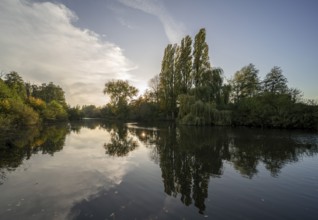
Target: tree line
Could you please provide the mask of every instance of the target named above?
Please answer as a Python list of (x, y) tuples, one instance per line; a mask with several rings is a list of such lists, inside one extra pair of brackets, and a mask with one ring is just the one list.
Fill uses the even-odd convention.
[(123, 80), (111, 80), (105, 83), (103, 93), (109, 96), (110, 102), (103, 106), (88, 105), (71, 107), (66, 104), (63, 90), (52, 83), (39, 85), (33, 85), (24, 82), (15, 71), (5, 75), (4, 79), (0, 79), (0, 121), (2, 125), (9, 124), (35, 124), (42, 121), (89, 118), (104, 118), (116, 120), (175, 120), (180, 124), (201, 126), (206, 125), (248, 126), (257, 127), (298, 128), (318, 129), (318, 106), (316, 102), (302, 99), (302, 92), (295, 88), (288, 88), (288, 81), (280, 67), (274, 66), (262, 80), (259, 76), (259, 71), (252, 63), (241, 68), (228, 81), (224, 75), (223, 70), (212, 66), (209, 57), (209, 47), (206, 41), (206, 31), (203, 27), (195, 36), (194, 40), (188, 35), (183, 38), (179, 44), (168, 44), (164, 50), (160, 73), (149, 80), (149, 88), (137, 98), (138, 89)]
[[(316, 102), (302, 99), (302, 92), (295, 88), (288, 88), (288, 81), (280, 67), (274, 66), (264, 78), (260, 79), (258, 69), (252, 64), (248, 64), (235, 73), (231, 79), (226, 80), (222, 69), (211, 66), (209, 55), (209, 47), (206, 41), (206, 31), (203, 27), (195, 36), (194, 41), (189, 35), (184, 37), (179, 44), (168, 44), (165, 49), (161, 65), (161, 72), (149, 80), (149, 89), (141, 96), (136, 99), (131, 98), (137, 94), (137, 90), (133, 87), (127, 90), (130, 86), (127, 81), (114, 81), (106, 83), (104, 92), (111, 96), (111, 101), (109, 106), (113, 113), (119, 117), (143, 120), (155, 119), (170, 120), (177, 120), (179, 124), (192, 125), (225, 125), (284, 128), (301, 128), (318, 129), (318, 107)], [(114, 86), (117, 89), (109, 89)], [(117, 98), (122, 96), (126, 98)]]
[[(0, 75), (0, 129), (8, 129), (16, 127), (35, 125), (50, 122), (73, 120), (80, 120), (84, 118), (102, 118), (116, 120), (139, 119), (134, 114), (137, 112), (142, 115), (148, 115), (136, 107), (140, 102), (136, 101), (134, 106), (130, 100), (139, 92), (136, 88), (129, 85), (127, 81), (120, 80), (107, 82), (103, 93), (111, 94), (111, 100), (108, 104), (100, 107), (95, 105), (71, 106), (67, 104), (64, 91), (60, 86), (53, 83), (42, 83), (41, 85), (33, 84), (24, 81), (22, 77), (14, 70), (9, 73)], [(155, 116), (150, 117), (155, 119)]]
[(46, 121), (66, 120), (68, 118), (67, 107), (63, 89), (51, 82), (47, 84), (45, 82), (41, 85), (32, 84), (25, 82), (17, 72), (13, 71), (4, 75), (3, 79), (0, 77), (0, 128), (7, 128), (16, 126), (33, 125)]

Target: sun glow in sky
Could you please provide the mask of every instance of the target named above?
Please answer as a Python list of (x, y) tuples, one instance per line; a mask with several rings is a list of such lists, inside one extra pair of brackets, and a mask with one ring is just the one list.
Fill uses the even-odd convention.
[(8, 72), (14, 70), (20, 73), (24, 80), (33, 83), (53, 82), (61, 86), (66, 93), (67, 100), (71, 105), (82, 104), (104, 105), (107, 99), (102, 92), (106, 81), (113, 79), (126, 79), (142, 91), (147, 87), (148, 80), (160, 72), (160, 66), (164, 48), (169, 43), (179, 43), (182, 37), (188, 34), (193, 37), (202, 27), (206, 28), (212, 66), (223, 67), (225, 78), (230, 79), (237, 70), (252, 62), (260, 71), (259, 75), (262, 79), (273, 66), (280, 66), (289, 81), (289, 86), (303, 90), (305, 98), (318, 99), (318, 90), (316, 84), (318, 80), (318, 45), (317, 41), (318, 37), (318, 0), (272, 0), (264, 1), (242, 0), (91, 0), (0, 0), (0, 71)]

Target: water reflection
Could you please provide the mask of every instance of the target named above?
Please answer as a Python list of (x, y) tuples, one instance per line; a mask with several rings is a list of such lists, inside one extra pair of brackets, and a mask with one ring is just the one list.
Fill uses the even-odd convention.
[(109, 142), (104, 144), (104, 147), (106, 151), (106, 154), (113, 156), (119, 156), (117, 157), (125, 156), (131, 151), (135, 149), (138, 145), (137, 141), (136, 141), (134, 136), (129, 132), (127, 127), (123, 124), (116, 124), (118, 125), (113, 125), (111, 130), (109, 131), (111, 136), (111, 138)]
[(24, 160), (29, 160), (32, 155), (40, 153), (44, 154), (48, 154), (53, 156), (55, 152), (62, 150), (65, 142), (65, 137), (70, 131), (70, 127), (66, 124), (56, 124), (54, 125), (47, 125), (43, 127), (38, 127), (36, 126), (21, 130), (13, 131), (15, 132), (9, 131), (1, 134), (0, 139), (0, 153), (1, 157), (0, 164), (0, 184), (2, 184), (6, 177), (6, 173), (13, 171), (17, 168), (22, 164)]
[[(118, 142), (127, 143), (128, 134), (137, 136), (139, 141), (152, 150), (151, 158), (159, 163), (162, 173), (165, 193), (170, 196), (176, 197), (180, 196), (180, 200), (187, 206), (194, 204), (198, 209), (201, 214), (205, 211), (205, 201), (208, 196), (208, 188), (210, 177), (222, 177), (225, 162), (231, 163), (236, 170), (243, 176), (250, 179), (257, 175), (259, 165), (263, 164), (273, 177), (277, 177), (283, 167), (287, 164), (296, 162), (304, 156), (310, 156), (318, 154), (317, 135), (300, 132), (292, 131), (249, 129), (245, 128), (237, 129), (228, 128), (192, 127), (178, 127), (171, 125), (157, 129), (146, 127), (132, 125), (128, 125), (128, 131), (116, 134), (116, 138), (122, 138), (122, 140), (116, 139), (116, 143)], [(130, 147), (124, 144), (125, 155), (128, 153), (127, 150), (136, 148), (134, 144)], [(117, 151), (121, 152), (123, 147), (119, 146)], [(117, 147), (116, 145), (112, 145), (115, 152)]]
[[(70, 204), (57, 205), (57, 209), (63, 206), (71, 212), (66, 215), (72, 219), (79, 218), (83, 215), (83, 211), (93, 206), (102, 218), (110, 217), (103, 212), (102, 204), (107, 205), (113, 208), (122, 209), (122, 204), (112, 203), (119, 198), (118, 191), (126, 192), (121, 194), (122, 201), (126, 201), (125, 208), (137, 212), (131, 201), (139, 200), (138, 207), (151, 203), (151, 199), (163, 201), (162, 195), (158, 193), (152, 197), (142, 195), (144, 189), (140, 185), (153, 185), (147, 190), (147, 195), (158, 189), (162, 189), (156, 184), (163, 183), (164, 194), (171, 198), (176, 198), (180, 200), (182, 206), (195, 206), (200, 214), (206, 213), (209, 187), (213, 186), (213, 180), (222, 178), (225, 172), (226, 164), (230, 164), (245, 180), (253, 180), (263, 166), (273, 177), (278, 177), (287, 164), (296, 162), (305, 157), (317, 155), (318, 151), (318, 143), (317, 134), (295, 131), (250, 129), (244, 128), (239, 129), (218, 127), (179, 127), (173, 124), (161, 124), (155, 126), (131, 124), (120, 124), (90, 120), (86, 120), (79, 123), (52, 125), (41, 128), (35, 127), (11, 133), (2, 134), (0, 138), (0, 184), (5, 183), (7, 174), (16, 170), (26, 160), (30, 160), (32, 155), (39, 154), (53, 155), (62, 149), (64, 153), (58, 161), (51, 161), (51, 168), (50, 172), (56, 176), (64, 176), (58, 184), (52, 182), (49, 187), (53, 188), (52, 192), (60, 192), (57, 197), (54, 193), (51, 199), (55, 201), (56, 197), (62, 198), (66, 197)], [(141, 149), (146, 149), (150, 158), (161, 172), (161, 178), (149, 181), (148, 167), (140, 171), (135, 171), (129, 176), (129, 170), (136, 161), (125, 161), (126, 156)], [(147, 210), (137, 211), (145, 218), (150, 216), (155, 210), (160, 209), (161, 204), (153, 202)], [(69, 138), (68, 149), (63, 148), (68, 134), (72, 134)], [(44, 177), (40, 179), (41, 171), (38, 179), (44, 181)], [(59, 188), (62, 184), (64, 193)], [(126, 212), (125, 216), (129, 217), (130, 213)], [(115, 159), (120, 156), (120, 160)], [(131, 188), (136, 185), (136, 189)], [(71, 195), (69, 199), (66, 195)]]

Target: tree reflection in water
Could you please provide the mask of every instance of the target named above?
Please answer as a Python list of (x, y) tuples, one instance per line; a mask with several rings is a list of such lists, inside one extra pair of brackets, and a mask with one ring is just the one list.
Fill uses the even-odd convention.
[(63, 148), (66, 135), (71, 131), (78, 133), (82, 127), (93, 129), (106, 129), (110, 135), (110, 140), (104, 144), (106, 154), (121, 157), (136, 149), (139, 145), (143, 145), (149, 149), (151, 159), (160, 166), (165, 193), (170, 196), (180, 198), (181, 202), (187, 206), (192, 205), (196, 206), (200, 213), (204, 213), (206, 201), (208, 197), (208, 190), (209, 182), (221, 177), (224, 171), (224, 163), (230, 163), (236, 171), (246, 178), (253, 178), (258, 172), (258, 166), (263, 165), (273, 177), (277, 177), (286, 164), (296, 162), (304, 156), (312, 156), (318, 153), (317, 135), (298, 131), (268, 130), (242, 128), (206, 127), (178, 127), (173, 124), (158, 125), (154, 127), (131, 124), (114, 124), (92, 120), (70, 125), (64, 124), (47, 126), (43, 128), (33, 127), (20, 132), (15, 130), (14, 134), (3, 134), (0, 138), (0, 184), (5, 180), (7, 172), (14, 170), (22, 164), (23, 160), (29, 159), (33, 154), (40, 153), (52, 155)]
[(292, 131), (251, 129), (244, 128), (238, 129), (218, 127), (178, 127), (171, 125), (158, 129), (128, 125), (129, 133), (134, 135), (147, 147), (152, 148), (151, 158), (159, 163), (162, 172), (165, 194), (176, 197), (180, 196), (180, 200), (187, 206), (194, 204), (198, 208), (200, 213), (204, 213), (205, 207), (205, 201), (208, 196), (208, 187), (211, 177), (217, 178), (222, 176), (224, 167), (223, 166), (224, 162), (229, 162), (243, 176), (247, 178), (253, 178), (258, 172), (258, 165), (263, 164), (273, 177), (277, 177), (284, 166), (288, 163), (297, 162), (303, 155), (314, 155), (318, 153), (317, 139), (310, 139), (310, 134)]
[(131, 151), (138, 147), (138, 144), (134, 136), (131, 135), (128, 131), (128, 129), (126, 125), (120, 124), (121, 125), (114, 126), (110, 132), (111, 138), (109, 143), (104, 143), (104, 147), (106, 150), (106, 154), (113, 156), (117, 156), (120, 157), (125, 156)]
[(43, 154), (48, 154), (53, 156), (55, 152), (62, 150), (65, 142), (65, 137), (70, 131), (70, 125), (62, 123), (64, 124), (47, 125), (42, 127), (37, 127), (37, 126), (25, 128), (23, 130), (19, 130), (12, 132), (3, 133), (0, 138), (0, 153), (1, 157), (0, 164), (0, 184), (2, 184), (6, 177), (7, 172), (13, 171), (17, 168), (22, 164), (24, 160), (28, 160), (34, 154), (42, 153)]

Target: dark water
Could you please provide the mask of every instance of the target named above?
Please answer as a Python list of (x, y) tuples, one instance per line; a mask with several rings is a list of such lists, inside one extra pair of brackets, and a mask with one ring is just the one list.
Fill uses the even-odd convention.
[(318, 133), (299, 131), (267, 130), (240, 128), (213, 128), (177, 127), (173, 125), (161, 125), (113, 124), (95, 121), (86, 121), (82, 123), (50, 125), (44, 128), (32, 128), (0, 134), (0, 219), (177, 219), (318, 219)]

